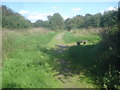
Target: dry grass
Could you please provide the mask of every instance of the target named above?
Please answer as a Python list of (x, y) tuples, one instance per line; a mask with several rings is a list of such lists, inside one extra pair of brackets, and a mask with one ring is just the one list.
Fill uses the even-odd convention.
[(49, 32), (51, 32), (51, 30), (44, 28), (34, 28), (29, 30), (30, 33), (37, 32), (44, 33), (45, 34)]
[[(87, 44), (91, 44), (96, 43), (100, 41), (99, 32), (101, 29), (102, 28), (98, 28), (92, 29), (93, 28), (89, 28), (87, 29), (82, 29), (72, 30), (72, 32), (67, 32), (64, 37), (65, 42), (68, 43), (72, 43), (79, 41), (83, 41), (84, 40), (90, 42)], [(76, 44), (77, 43), (75, 43), (75, 44)]]
[(53, 32), (45, 28), (31, 28), (29, 29), (23, 29), (15, 30), (17, 29), (12, 30), (4, 29), (2, 31), (2, 35), (4, 38), (6, 34), (6, 36), (10, 34), (15, 34), (19, 35), (22, 34), (23, 35), (35, 33), (42, 34), (46, 34), (50, 32)]
[(89, 28), (85, 29), (79, 29), (71, 31), (75, 34), (74, 35), (78, 37), (79, 36), (90, 35), (90, 34), (94, 35), (99, 34), (99, 32), (103, 29), (99, 28)]

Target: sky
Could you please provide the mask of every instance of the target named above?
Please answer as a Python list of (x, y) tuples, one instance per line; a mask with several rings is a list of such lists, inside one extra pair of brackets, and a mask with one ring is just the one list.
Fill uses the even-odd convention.
[(77, 15), (83, 15), (83, 16), (87, 13), (91, 14), (102, 13), (105, 11), (117, 10), (116, 9), (115, 7), (118, 7), (118, 2), (2, 2), (2, 5), (6, 5), (7, 7), (12, 9), (13, 11), (17, 12), (32, 22), (36, 22), (35, 21), (40, 19), (45, 21), (46, 19), (47, 21), (47, 16), (49, 15), (53, 15), (55, 13), (60, 13), (61, 15), (64, 19), (71, 18)]

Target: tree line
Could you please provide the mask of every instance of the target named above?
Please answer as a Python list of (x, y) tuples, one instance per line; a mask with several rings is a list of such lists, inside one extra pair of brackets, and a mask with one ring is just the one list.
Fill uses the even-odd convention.
[(0, 9), (2, 9), (2, 26), (3, 28), (14, 29), (26, 28), (35, 27), (41, 27), (48, 28), (52, 30), (69, 30), (83, 28), (96, 27), (100, 27), (105, 28), (103, 27), (110, 28), (116, 25), (118, 20), (118, 11), (112, 11), (104, 12), (104, 14), (98, 13), (94, 15), (90, 14), (86, 14), (85, 16), (79, 15), (74, 16), (73, 18), (69, 18), (65, 20), (63, 18), (59, 13), (54, 13), (54, 15), (52, 16), (47, 16), (48, 20), (45, 21), (41, 20), (37, 20), (36, 22), (32, 23), (28, 20), (19, 14), (17, 13), (5, 6), (1, 6)]
[(107, 11), (109, 12), (104, 12), (103, 16), (101, 13), (94, 14), (96, 15), (86, 14), (85, 16), (79, 15), (76, 16), (72, 18), (69, 18), (65, 20), (63, 18), (59, 13), (56, 13), (52, 16), (48, 16), (48, 20), (47, 21), (39, 20), (34, 23), (33, 24), (34, 27), (42, 27), (49, 28), (53, 30), (61, 30), (65, 29), (68, 30), (75, 29), (84, 28), (95, 27), (110, 28), (111, 28), (117, 24), (116, 20), (117, 22), (118, 20), (118, 12), (116, 11)]

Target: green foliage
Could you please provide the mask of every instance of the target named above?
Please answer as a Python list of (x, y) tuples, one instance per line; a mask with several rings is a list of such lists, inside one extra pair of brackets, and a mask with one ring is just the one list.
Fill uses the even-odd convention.
[(114, 28), (113, 30), (113, 28), (110, 30), (104, 30), (101, 34), (102, 39), (99, 51), (100, 51), (100, 58), (98, 60), (98, 65), (100, 68), (100, 69), (104, 74), (103, 73), (104, 77), (103, 75), (104, 86), (108, 88), (112, 88), (117, 89), (120, 83), (116, 80), (119, 80), (120, 64), (119, 65), (120, 56), (119, 58), (120, 54), (120, 30), (117, 29), (119, 28)]
[(88, 26), (97, 27), (101, 26), (100, 25), (100, 19), (102, 15), (99, 13), (94, 15), (89, 19), (88, 23), (89, 22), (90, 22)]
[(53, 30), (60, 30), (65, 28), (65, 29), (69, 31), (73, 29), (85, 28), (94, 27), (96, 28), (97, 27), (109, 28), (110, 29), (114, 26), (116, 25), (119, 20), (118, 19), (118, 14), (119, 16), (118, 12), (113, 10), (114, 11), (108, 11), (103, 14), (103, 15), (100, 13), (94, 14), (96, 15), (87, 14), (84, 16), (78, 15), (72, 18), (69, 18), (64, 21), (62, 17), (59, 13), (56, 13), (52, 16), (48, 16), (48, 21), (45, 21), (39, 20), (34, 23), (33, 24), (34, 27), (42, 27), (49, 28)]
[[(118, 23), (119, 25), (117, 26), (120, 26), (120, 7), (119, 5), (118, 12)], [(119, 2), (119, 4), (120, 4), (120, 3)]]
[(65, 25), (67, 30), (75, 29), (82, 28), (96, 27), (100, 27), (109, 28), (109, 29), (116, 25), (118, 23), (116, 22), (118, 19), (118, 12), (116, 11), (107, 11), (109, 12), (105, 12), (103, 15), (100, 13), (94, 14), (96, 15), (87, 14), (84, 16), (78, 15), (70, 19), (71, 18), (66, 19), (65, 21)]
[(66, 19), (65, 24), (67, 30), (75, 29), (80, 28), (82, 28), (82, 25), (84, 21), (84, 17), (80, 15), (78, 15), (76, 16), (71, 19), (70, 18)]
[(48, 21), (45, 21), (39, 20), (34, 23), (33, 24), (34, 27), (40, 27), (49, 28), (53, 30), (63, 30), (64, 28), (64, 20), (60, 14), (58, 13), (56, 13), (52, 16), (48, 16)]
[(34, 27), (40, 27), (49, 28), (49, 24), (48, 21), (39, 20), (34, 23), (33, 24)]
[[(107, 29), (103, 30), (100, 35), (101, 35), (101, 37), (102, 41), (100, 42), (99, 51), (99, 57), (101, 58), (98, 58), (97, 63), (98, 61), (97, 65), (99, 69), (99, 71), (100, 71), (102, 72), (98, 75), (100, 78), (102, 73), (102, 79), (101, 79), (103, 83), (101, 83), (101, 86), (108, 88), (117, 89), (118, 89), (118, 88), (120, 84), (118, 81), (120, 78), (119, 79), (120, 70), (120, 66), (119, 62), (120, 58), (120, 31), (118, 27), (119, 27), (119, 24), (116, 23), (118, 23), (117, 16), (117, 12), (113, 11), (109, 12), (104, 14), (104, 27), (107, 27)], [(107, 17), (111, 17), (110, 19)], [(120, 10), (119, 8), (118, 10)]]
[(58, 30), (56, 29), (60, 30), (63, 30), (64, 28), (64, 20), (60, 14), (59, 13), (55, 13), (49, 20), (49, 24), (51, 29), (54, 30)]
[[(72, 72), (77, 73), (83, 72), (85, 73), (85, 77), (91, 77), (89, 78), (93, 81), (91, 82), (97, 85), (97, 86), (101, 88), (105, 88), (118, 89), (120, 83), (117, 81), (119, 80), (120, 66), (119, 62), (120, 58), (119, 55), (120, 57), (120, 29), (119, 31), (117, 27), (116, 28), (109, 30), (103, 30), (103, 32), (101, 34), (101, 42), (97, 44), (97, 41), (95, 44), (94, 39), (95, 40), (97, 40), (97, 38), (92, 38), (90, 37), (96, 34), (91, 33), (90, 31), (88, 36), (87, 32), (86, 30), (86, 34), (84, 34), (81, 32), (78, 40), (76, 37), (73, 33), (69, 32), (65, 34), (64, 39), (66, 43), (77, 42), (75, 41), (84, 40), (86, 39), (89, 40), (88, 44), (79, 46), (73, 46), (69, 48), (67, 52), (69, 59), (67, 59), (69, 63), (70, 62), (71, 63), (70, 66), (74, 71)], [(90, 44), (92, 42), (94, 42), (94, 43)], [(100, 40), (99, 38), (98, 40)]]
[[(118, 20), (119, 22), (118, 18), (119, 12), (115, 11), (107, 11), (109, 12), (105, 12), (103, 15), (100, 13), (94, 14), (96, 15), (87, 14), (84, 16), (78, 15), (72, 18), (69, 18), (64, 21), (64, 20), (60, 14), (58, 13), (56, 13), (52, 16), (48, 16), (48, 21), (45, 21), (39, 20), (34, 23), (33, 22), (33, 27), (42, 27), (49, 28), (53, 30), (60, 30), (67, 29), (67, 30), (83, 28), (96, 27), (100, 27), (109, 28), (109, 29), (116, 25), (117, 23), (116, 21)], [(5, 28), (13, 29), (18, 28), (18, 29), (21, 28), (30, 28), (28, 27), (32, 26), (31, 22), (27, 20), (22, 16), (17, 13), (14, 12), (10, 9), (5, 6), (2, 6), (0, 9), (2, 9), (2, 17), (3, 15), (2, 20), (3, 18), (2, 23), (2, 27)]]
[(0, 29), (2, 26), (2, 7), (0, 7)]
[(66, 28), (69, 32), (71, 30), (73, 26), (72, 19), (69, 18), (65, 20), (65, 30)]
[(19, 14), (14, 12), (10, 9), (5, 6), (3, 6), (1, 7), (2, 11), (2, 27), (4, 28), (15, 29), (28, 28), (31, 26), (31, 22), (27, 20), (22, 16)]
[(101, 18), (100, 26), (103, 27), (108, 28), (106, 29), (111, 29), (113, 27), (117, 25), (118, 21), (118, 11), (108, 11), (110, 12), (105, 12), (103, 16)]

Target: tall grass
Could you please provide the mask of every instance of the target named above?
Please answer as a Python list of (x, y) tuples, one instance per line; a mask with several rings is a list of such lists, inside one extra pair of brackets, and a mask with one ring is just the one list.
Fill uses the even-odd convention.
[[(116, 83), (118, 81), (111, 77), (112, 74), (109, 74), (109, 72), (106, 72), (111, 66), (107, 63), (111, 61), (106, 59), (111, 52), (103, 53), (104, 45), (99, 42), (102, 39), (98, 36), (99, 32), (95, 30), (91, 29), (92, 30), (73, 30), (73, 32), (68, 32), (64, 31), (60, 32), (55, 32), (44, 30), (37, 28), (38, 29), (23, 31), (12, 31), (4, 30), (3, 33), (3, 84), (3, 88), (53, 88), (65, 86), (61, 82), (60, 80), (56, 79), (58, 74), (61, 74), (67, 78), (68, 77), (74, 78), (75, 79), (67, 84), (65, 84), (70, 86), (74, 83), (81, 87), (103, 87), (101, 88), (108, 87), (105, 85), (111, 85), (112, 81)], [(64, 44), (64, 40), (66, 44), (67, 45), (72, 42), (81, 41), (83, 40), (87, 40), (88, 41), (87, 45), (73, 46), (69, 46), (65, 49), (61, 47), (58, 48), (54, 47), (57, 44)], [(113, 68), (110, 73), (115, 73)], [(116, 79), (117, 74), (114, 74)], [(61, 33), (63, 35), (63, 39), (61, 35)], [(60, 54), (59, 51), (63, 51)], [(60, 39), (55, 39), (58, 38), (58, 35)], [(68, 79), (63, 78), (66, 80)]]
[(56, 33), (49, 32), (48, 34), (47, 32), (45, 33), (40, 31), (36, 33), (37, 32), (32, 31), (32, 34), (31, 31), (22, 32), (18, 31), (5, 31), (7, 30), (3, 31), (3, 88), (47, 88), (58, 87), (60, 84), (61, 83), (54, 78), (53, 77), (53, 72), (49, 64), (49, 56), (48, 54), (41, 51), (42, 48), (47, 48), (46, 44), (49, 43), (49, 42)]
[(81, 29), (83, 30), (74, 30), (71, 32), (67, 32), (64, 37), (65, 43), (70, 43), (79, 41), (86, 40), (90, 43), (94, 43), (99, 42), (100, 38), (98, 35), (98, 30), (87, 30)]

